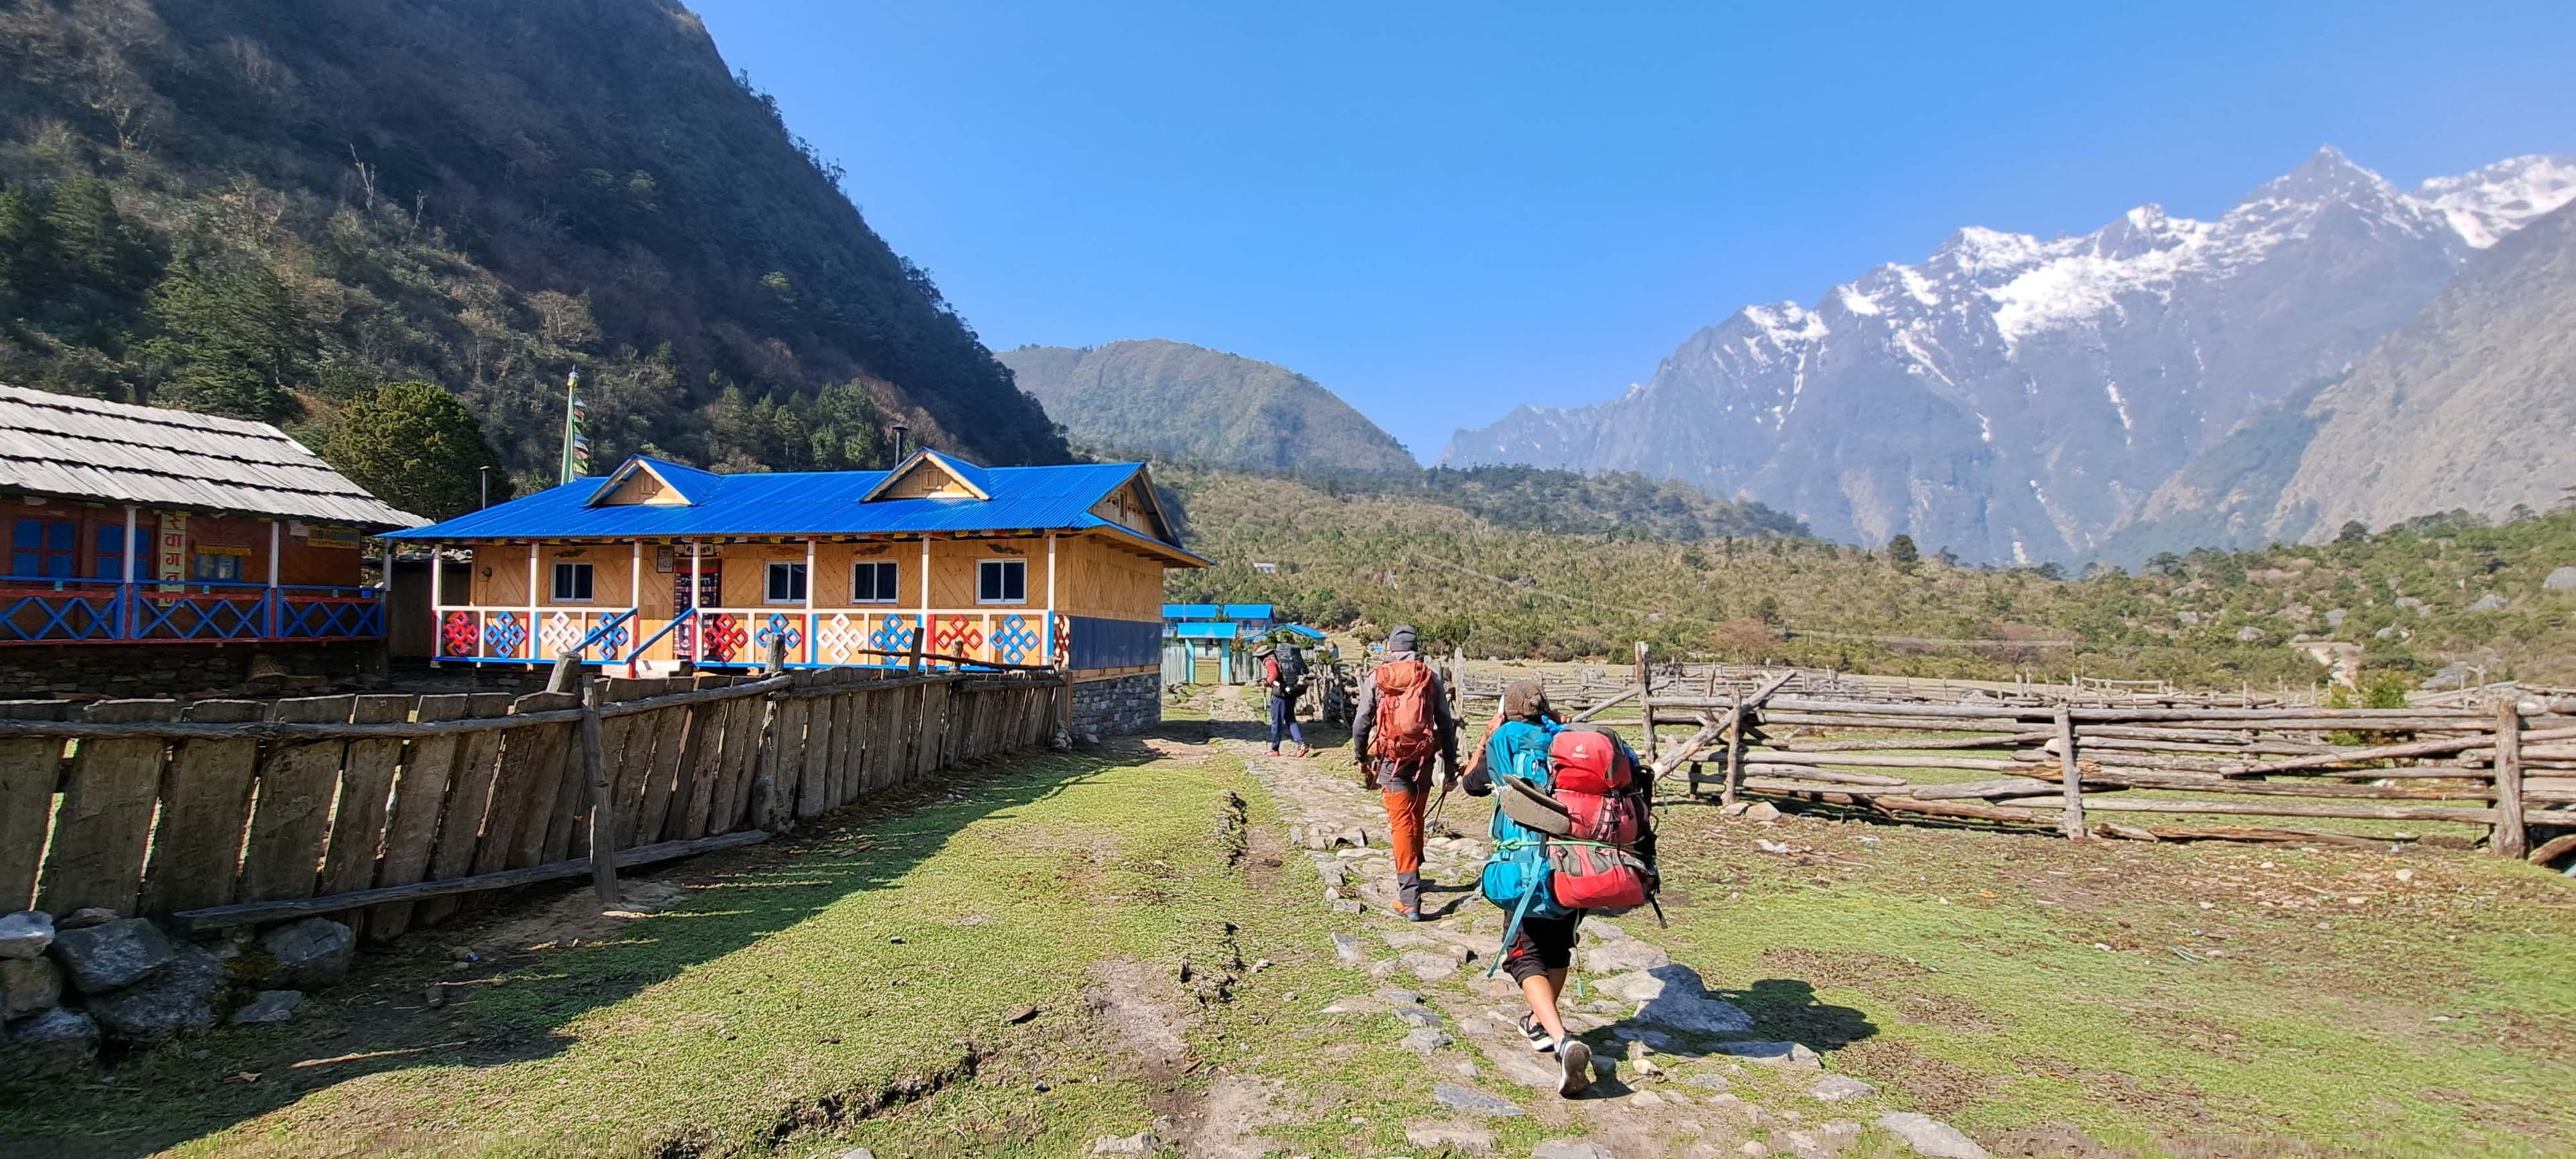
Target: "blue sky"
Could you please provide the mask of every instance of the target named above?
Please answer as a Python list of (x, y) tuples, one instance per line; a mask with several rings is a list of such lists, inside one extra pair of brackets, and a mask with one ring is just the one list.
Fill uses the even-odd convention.
[(2402, 185), (2522, 153), (2576, 150), (2576, 3), (1603, 4), (882, 3), (875, 0), (694, 0), (727, 60), (777, 96), (792, 128), (848, 168), (847, 190), (894, 248), (923, 265), (993, 348), (1165, 336), (1276, 362), (1313, 375), (1430, 460), (1457, 426), (1483, 425), (1517, 403), (1581, 405), (1643, 379), (1679, 340), (1746, 303), (1816, 297), (1879, 262), (1918, 260), (1963, 224), (2046, 234), (2089, 231), (2140, 201), (2207, 218), (2327, 142)]

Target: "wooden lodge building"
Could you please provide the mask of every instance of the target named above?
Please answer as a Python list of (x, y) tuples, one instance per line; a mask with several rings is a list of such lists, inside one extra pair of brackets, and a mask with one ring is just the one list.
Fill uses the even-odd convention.
[(9, 552), (0, 579), (0, 685), (14, 694), (199, 689), (237, 684), (250, 674), (254, 657), (267, 657), (274, 671), (346, 676), (375, 666), (386, 628), (380, 590), (361, 579), (366, 536), (423, 522), (378, 500), (271, 424), (0, 386), (0, 505), (5, 505)]
[(389, 538), (472, 552), (466, 590), (451, 590), (450, 569), (434, 570), (435, 663), (536, 664), (575, 650), (585, 662), (649, 671), (760, 665), (778, 641), (789, 667), (1046, 666), (1070, 670), (1075, 727), (1084, 731), (1129, 731), (1158, 719), (1163, 571), (1207, 565), (1181, 546), (1142, 463), (986, 468), (924, 449), (887, 471), (720, 474), (639, 455), (612, 471)]

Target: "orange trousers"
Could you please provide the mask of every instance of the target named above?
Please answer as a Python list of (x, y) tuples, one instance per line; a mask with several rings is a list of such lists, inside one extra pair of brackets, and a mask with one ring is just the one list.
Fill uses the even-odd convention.
[(1397, 876), (1398, 911), (1408, 915), (1421, 911), (1421, 867), (1425, 840), (1424, 821), (1433, 790), (1433, 762), (1425, 761), (1410, 766), (1383, 762), (1375, 764), (1376, 782), (1381, 789)]

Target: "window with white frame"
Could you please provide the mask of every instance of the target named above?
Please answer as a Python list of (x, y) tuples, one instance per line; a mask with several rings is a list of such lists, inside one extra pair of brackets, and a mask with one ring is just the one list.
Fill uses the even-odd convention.
[(799, 562), (769, 562), (766, 570), (765, 601), (772, 604), (803, 603), (807, 595), (808, 574), (806, 564)]
[(852, 592), (851, 599), (853, 603), (896, 603), (899, 598), (899, 564), (893, 561), (859, 561), (853, 565)]
[(594, 597), (594, 568), (592, 564), (560, 562), (553, 565), (552, 599), (557, 602), (590, 602)]
[(980, 560), (979, 569), (978, 602), (985, 604), (1008, 603), (1024, 603), (1026, 599), (1026, 561), (1017, 559)]

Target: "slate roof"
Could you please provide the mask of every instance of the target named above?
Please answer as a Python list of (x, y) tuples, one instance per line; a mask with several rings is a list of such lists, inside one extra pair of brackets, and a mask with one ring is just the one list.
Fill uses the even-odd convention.
[(380, 501), (271, 424), (189, 412), (103, 401), (0, 384), (0, 488), (54, 497), (249, 514), (356, 525), (366, 530), (418, 526), (423, 520)]
[(1108, 529), (1155, 543), (1194, 561), (1176, 542), (1138, 534), (1089, 511), (1145, 468), (1141, 463), (979, 468), (977, 481), (993, 498), (910, 498), (863, 501), (890, 473), (883, 471), (792, 472), (721, 474), (655, 459), (641, 459), (690, 502), (686, 505), (591, 505), (614, 474), (581, 479), (433, 525), (395, 533), (391, 538), (414, 540), (538, 539), (655, 539), (701, 537), (824, 536), (991, 531), (1074, 531)]

